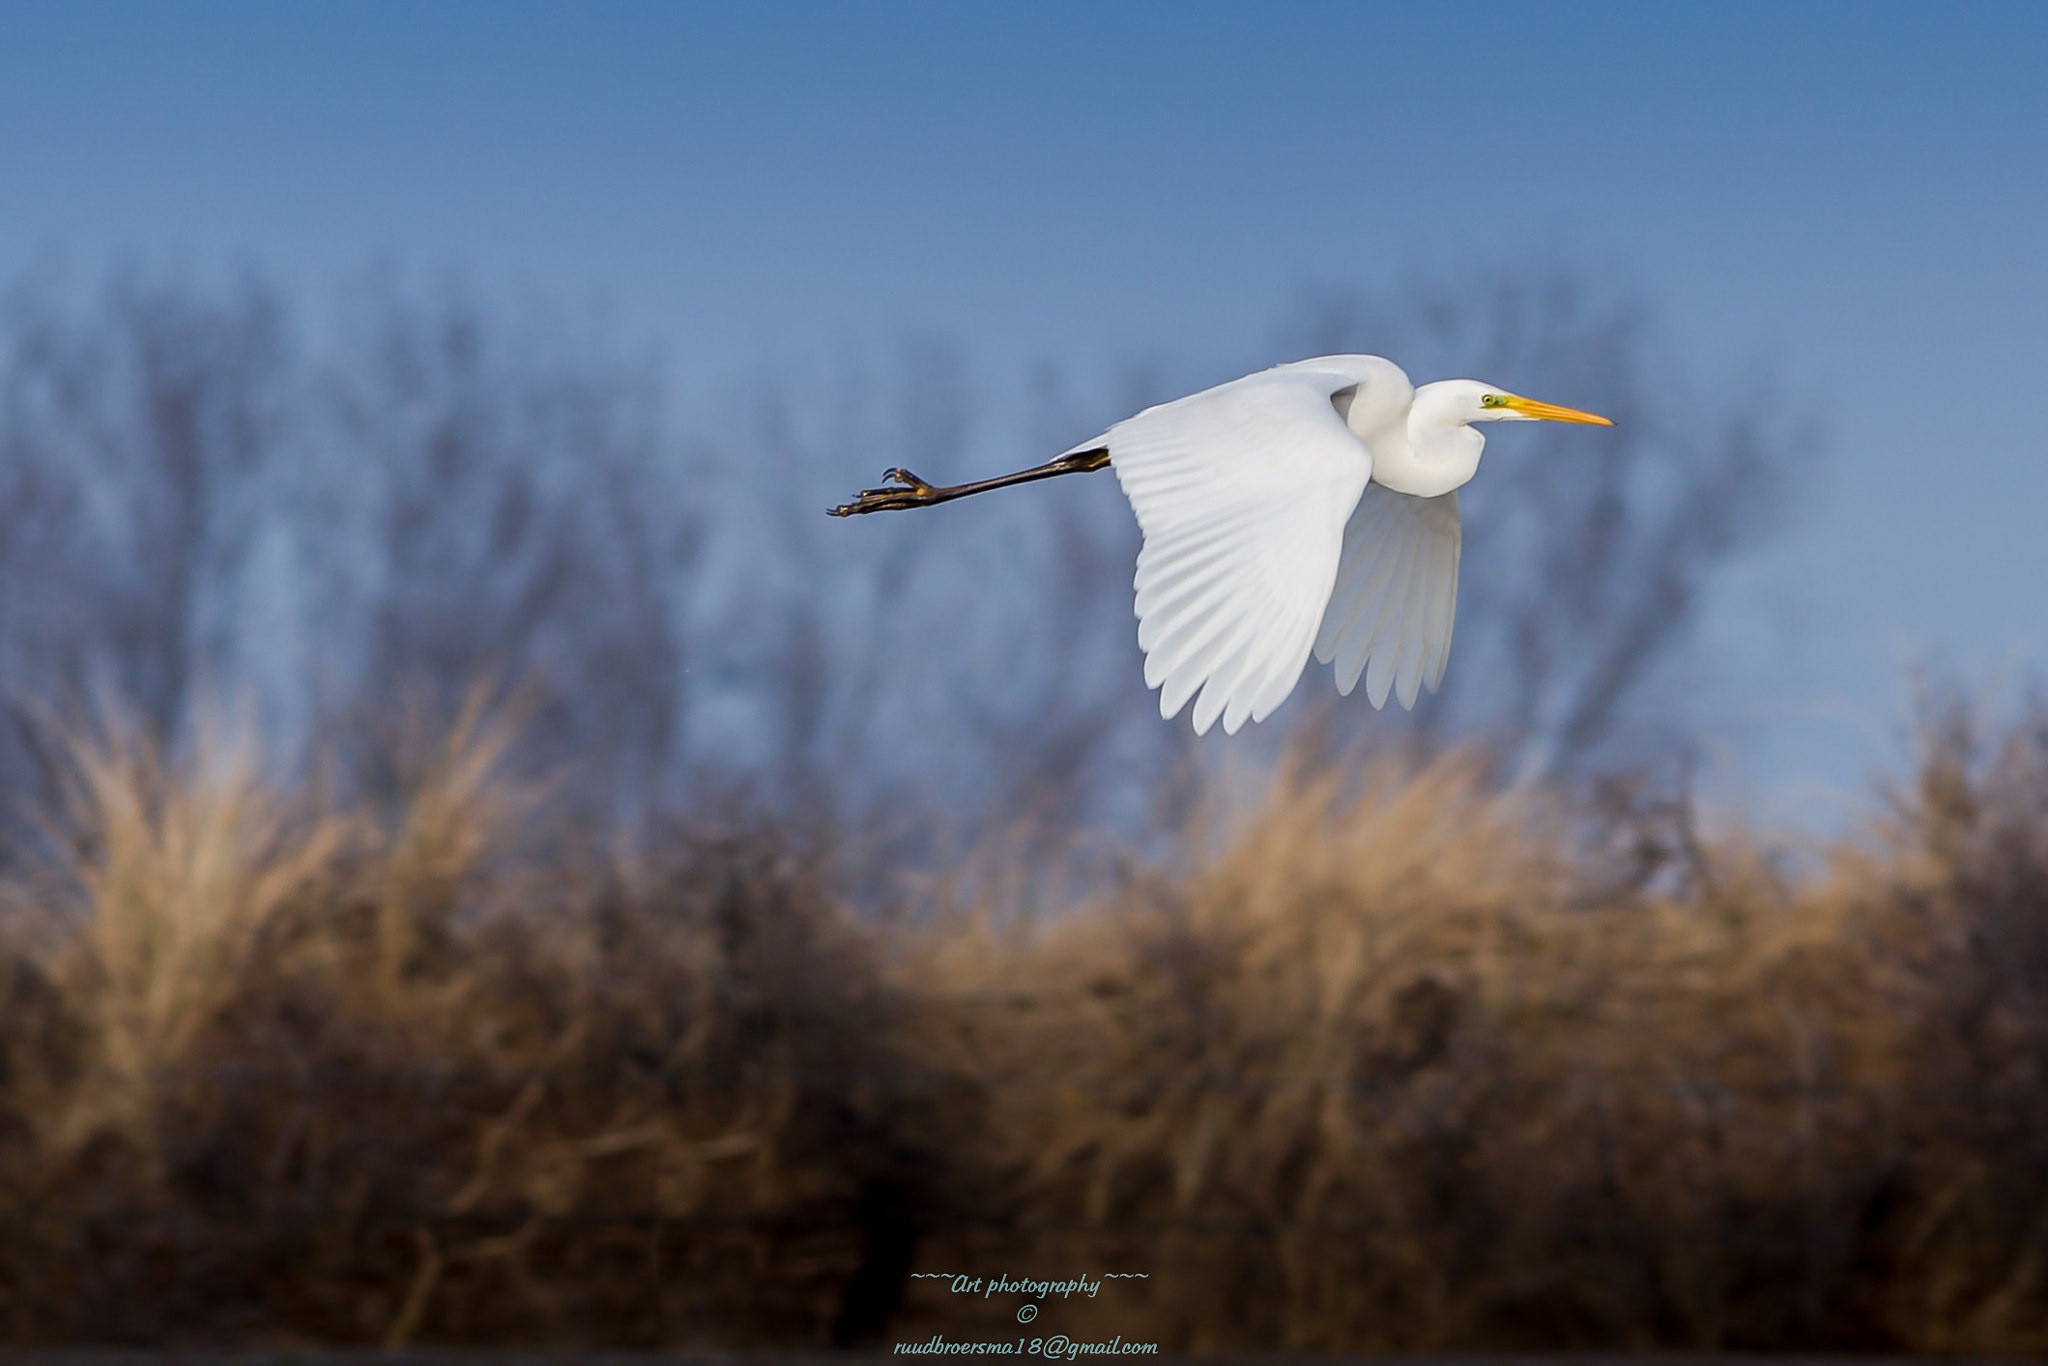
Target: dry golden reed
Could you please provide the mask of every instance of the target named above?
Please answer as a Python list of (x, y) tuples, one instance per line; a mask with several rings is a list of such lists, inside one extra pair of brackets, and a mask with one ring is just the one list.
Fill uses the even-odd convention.
[[(1249, 814), (1192, 822), (1164, 862), (1126, 858), (1121, 876), (1053, 916), (1003, 915), (990, 889), (1042, 881), (981, 875), (978, 894), (877, 916), (892, 886), (855, 883), (828, 827), (708, 801), (623, 850), (508, 773), (511, 730), (471, 706), (441, 735), (414, 733), (376, 799), (323, 798), (315, 781), (280, 788), (242, 734), (217, 724), (176, 761), (130, 730), (73, 728), (61, 747), (65, 797), (0, 889), (0, 1319), (10, 1342), (763, 1345), (1015, 1336), (1010, 1304), (974, 1304), (911, 1272), (1149, 1274), (1058, 1310), (1060, 1331), (1194, 1350), (1612, 1347), (2042, 1351), (2048, 1335), (2048, 711), (1985, 739), (1958, 708), (1930, 717), (1916, 780), (1817, 874), (1789, 876), (1752, 841), (1499, 783), (1479, 758), (1291, 765)], [(1614, 847), (1650, 852), (1617, 876)]]

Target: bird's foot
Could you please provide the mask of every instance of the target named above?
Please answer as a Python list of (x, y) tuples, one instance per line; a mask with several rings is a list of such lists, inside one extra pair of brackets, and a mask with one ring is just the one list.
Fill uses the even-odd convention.
[(854, 501), (828, 509), (829, 514), (837, 517), (930, 505), (941, 500), (940, 495), (943, 491), (905, 469), (893, 468), (884, 471), (883, 478), (889, 482), (886, 487), (862, 490)]

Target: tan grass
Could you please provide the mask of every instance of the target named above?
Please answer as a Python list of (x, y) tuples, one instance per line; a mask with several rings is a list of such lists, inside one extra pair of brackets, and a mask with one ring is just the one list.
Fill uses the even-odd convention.
[[(1928, 946), (1865, 851), (1817, 884), (1791, 887), (1753, 847), (1734, 839), (1711, 851), (1707, 885), (1682, 903), (1589, 877), (1555, 797), (1502, 794), (1470, 757), (1451, 755), (1412, 775), (1381, 767), (1348, 794), (1333, 770), (1285, 775), (1256, 819), (1182, 876), (1141, 878), (1084, 917), (1010, 940), (966, 927), (932, 949), (964, 1046), (995, 1077), (994, 1149), (1015, 1173), (999, 1227), (935, 1240), (927, 1264), (1147, 1270), (1143, 1288), (1063, 1310), (1063, 1328), (1205, 1349), (1424, 1349), (1458, 1347), (2018, 1347), (2036, 1343), (2040, 1264), (2023, 1256), (1969, 1272), (1939, 1306), (1893, 1263), (1916, 1244), (1909, 1207), (1948, 1186), (1913, 1129), (1945, 1071), (1926, 1049)], [(959, 1310), (928, 1288), (911, 1310), (920, 1328)], [(1932, 1258), (1953, 1269), (1961, 1245)]]
[(863, 1250), (855, 1209), (873, 1178), (900, 1167), (914, 1121), (848, 1091), (848, 1080), (901, 1073), (890, 1038), (907, 1008), (882, 986), (860, 934), (826, 893), (812, 857), (743, 823), (722, 833), (676, 829), (657, 857), (628, 864), (536, 823), (531, 802), (499, 769), (508, 736), (473, 712), (407, 765), (407, 789), (391, 808), (308, 809), (265, 782), (251, 746), (209, 732), (192, 763), (173, 764), (133, 737), (76, 734), (65, 749), (75, 779), (54, 862), (6, 888), (12, 939), (0, 1194), (13, 1217), (0, 1241), (0, 1294), (15, 1341), (121, 1340), (729, 1342), (829, 1337)]
[[(1126, 1268), (1151, 1277), (1047, 1312), (1047, 1329), (1183, 1348), (1673, 1347), (2037, 1351), (2048, 1345), (2048, 727), (2038, 715), (1986, 739), (1959, 712), (1933, 716), (1916, 782), (1816, 877), (1787, 877), (1755, 838), (1588, 825), (1609, 817), (1556, 793), (1503, 790), (1479, 758), (1289, 767), (1248, 814), (1193, 819), (1163, 864), (1125, 857), (1121, 877), (1056, 914), (1013, 915), (997, 898), (1047, 895), (1047, 841), (1013, 840), (1033, 867), (932, 870), (919, 913), (868, 918), (888, 888), (843, 885), (830, 832), (719, 802), (661, 826), (631, 855), (508, 775), (509, 726), (475, 704), (441, 734), (404, 726), (379, 799), (341, 802), (271, 780), (247, 734), (216, 725), (179, 761), (117, 726), (67, 736), (68, 803), (45, 816), (55, 854), (6, 882), (0, 1032), (0, 1310), (10, 1341), (474, 1343), (736, 1346), (1015, 1333), (1014, 1302), (965, 1302), (909, 1271), (1066, 1275)], [(1686, 878), (1623, 877), (1599, 850), (1679, 842)]]

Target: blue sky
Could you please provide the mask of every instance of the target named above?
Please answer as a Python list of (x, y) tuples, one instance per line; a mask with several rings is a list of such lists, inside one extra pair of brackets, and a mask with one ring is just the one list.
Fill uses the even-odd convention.
[(380, 258), (516, 296), (606, 307), (631, 335), (658, 341), (684, 392), (817, 348), (914, 333), (956, 338), (990, 376), (1059, 356), (1071, 373), (1157, 355), (1193, 371), (1291, 358), (1261, 351), (1304, 289), (1568, 255), (1643, 295), (1687, 373), (1738, 386), (1766, 372), (1827, 434), (1827, 465), (1790, 537), (1729, 580), (1708, 630), (1726, 654), (1728, 695), (1716, 714), (1732, 780), (1808, 817), (1897, 755), (1911, 663), (1928, 661), (1993, 694), (2047, 668), (2048, 442), (2038, 421), (2048, 343), (2048, 5), (972, 5), (23, 4), (0, 3), (0, 280), (46, 271), (89, 285), (117, 260), (216, 275), (250, 262), (306, 300), (333, 297)]

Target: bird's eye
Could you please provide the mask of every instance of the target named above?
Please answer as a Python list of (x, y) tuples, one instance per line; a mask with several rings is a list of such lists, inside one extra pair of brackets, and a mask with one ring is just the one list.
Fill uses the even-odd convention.
[(1481, 399), (1482, 407), (1493, 408), (1504, 406), (1506, 401), (1505, 396), (1489, 393), (1483, 395)]

